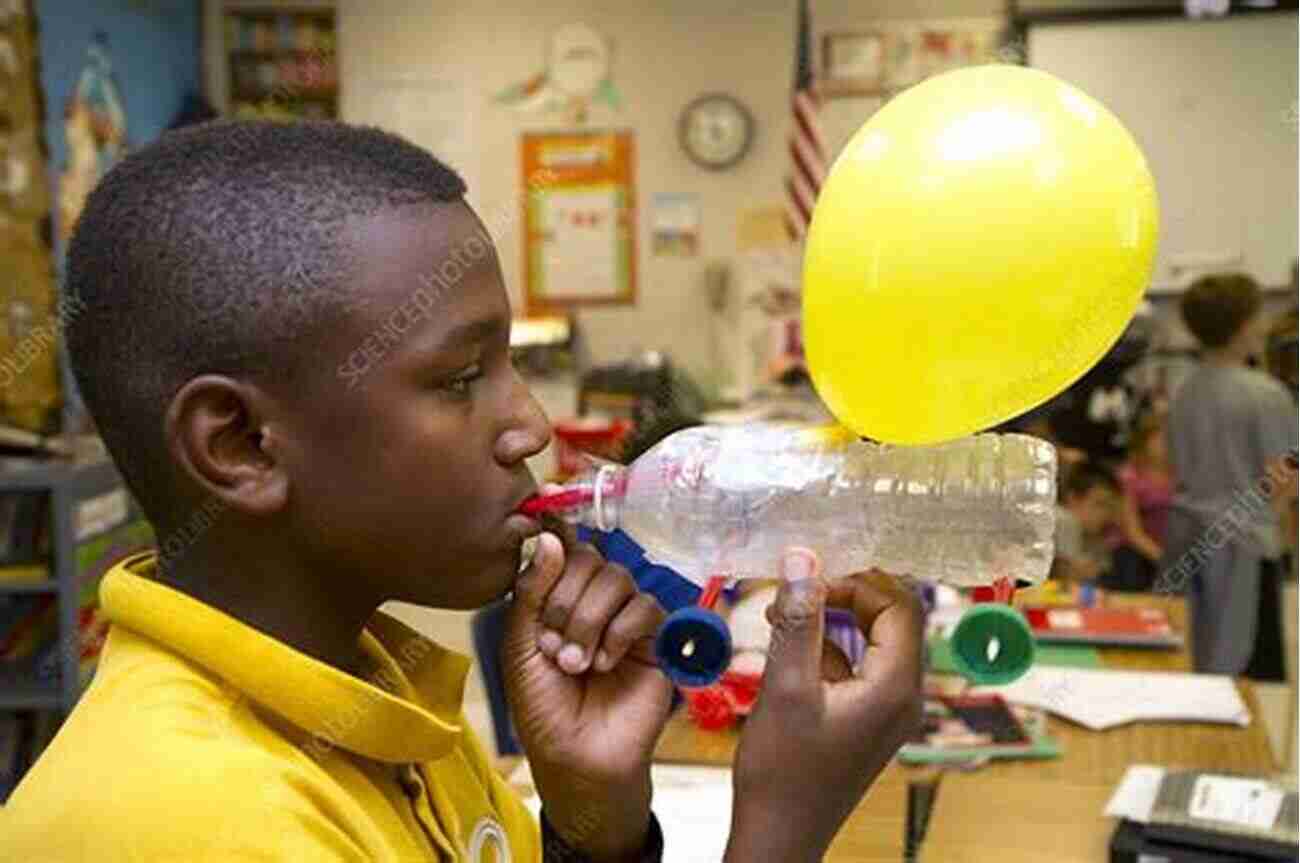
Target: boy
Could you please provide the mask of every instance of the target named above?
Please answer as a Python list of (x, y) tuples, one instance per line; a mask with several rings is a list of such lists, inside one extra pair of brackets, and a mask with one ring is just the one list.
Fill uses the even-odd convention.
[(1284, 535), (1280, 528), (1296, 492), (1294, 453), (1297, 443), (1297, 407), (1283, 384), (1264, 372), (1247, 366), (1264, 353), (1267, 328), (1259, 286), (1247, 275), (1204, 276), (1186, 290), (1180, 307), (1185, 324), (1203, 347), (1202, 364), (1180, 387), (1169, 412), (1169, 450), (1177, 485), (1170, 512), (1163, 564), (1165, 589), (1188, 590), (1194, 670), (1204, 673), (1246, 675), (1260, 680), (1286, 681), (1278, 595)]
[[(104, 578), (100, 601), (112, 625), (93, 684), (0, 815), (0, 859), (31, 861), (635, 861), (659, 859), (662, 838), (650, 811), (650, 756), (666, 718), (670, 689), (647, 648), (663, 612), (592, 549), (513, 512), (535, 488), (524, 461), (546, 445), (550, 427), (508, 359), (510, 314), (495, 251), (454, 173), (420, 149), (382, 132), (333, 124), (222, 124), (175, 132), (125, 159), (106, 176), (88, 201), (69, 253), (68, 286), (85, 308), (67, 327), (68, 348), (87, 404), (126, 481), (161, 535), (163, 554), (129, 558)], [(763, 706), (750, 720), (737, 754), (729, 861), (818, 861), (841, 823), (919, 718), (920, 617), (910, 594), (883, 573), (824, 580), (810, 551), (787, 554)], [(375, 610), (390, 599), (463, 610), (513, 592), (502, 662), (518, 731), (543, 803), (541, 830), (492, 768), (459, 712), (466, 662)], [(827, 682), (820, 673), (823, 607), (853, 608), (873, 647), (862, 678)], [(521, 572), (521, 543), (537, 534), (537, 552)]]
[(1069, 581), (1094, 581), (1109, 567), (1103, 539), (1106, 529), (1114, 520), (1119, 491), (1117, 480), (1110, 471), (1098, 465), (1085, 462), (1067, 471), (1062, 482), (1060, 495), (1061, 501), (1056, 510), (1054, 577)]

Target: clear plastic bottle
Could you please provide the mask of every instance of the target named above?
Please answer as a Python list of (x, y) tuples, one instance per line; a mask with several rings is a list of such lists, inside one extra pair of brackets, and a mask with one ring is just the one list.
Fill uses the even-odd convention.
[(892, 447), (862, 441), (843, 429), (760, 423), (687, 428), (665, 439), (628, 466), (600, 463), (548, 500), (565, 519), (603, 530), (622, 529), (643, 547), (648, 558), (703, 586), (712, 578), (774, 577), (781, 550), (790, 545), (808, 546), (819, 553), (828, 576), (842, 575), (876, 566), (894, 573), (966, 587), (989, 584), (1003, 577), (1037, 583), (1046, 578), (1052, 561), (1057, 456), (1051, 444), (1031, 436), (983, 434), (928, 447)]

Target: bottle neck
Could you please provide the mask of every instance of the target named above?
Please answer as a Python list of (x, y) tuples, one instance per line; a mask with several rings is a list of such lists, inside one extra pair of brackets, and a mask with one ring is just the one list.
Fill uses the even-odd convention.
[(620, 526), (623, 499), (626, 491), (628, 468), (611, 462), (599, 461), (564, 485), (563, 490), (548, 496), (552, 501), (564, 500), (565, 505), (548, 511), (569, 523), (604, 532), (613, 531)]
[(607, 462), (598, 467), (592, 481), (592, 499), (590, 507), (591, 523), (587, 525), (603, 532), (615, 531), (620, 525), (623, 499), (626, 491), (627, 479), (627, 467)]

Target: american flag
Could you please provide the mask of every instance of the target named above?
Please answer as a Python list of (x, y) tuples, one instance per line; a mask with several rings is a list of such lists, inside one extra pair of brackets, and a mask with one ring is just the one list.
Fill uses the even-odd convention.
[(789, 138), (790, 169), (786, 179), (787, 197), (785, 218), (787, 230), (792, 240), (801, 241), (807, 232), (816, 198), (826, 174), (825, 146), (818, 123), (819, 100), (815, 91), (809, 10), (807, 0), (799, 0), (797, 25), (795, 74), (791, 105), (793, 122)]

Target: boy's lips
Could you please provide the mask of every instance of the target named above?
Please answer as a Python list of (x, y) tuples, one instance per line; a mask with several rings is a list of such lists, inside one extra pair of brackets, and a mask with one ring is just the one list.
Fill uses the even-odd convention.
[(529, 487), (516, 497), (515, 502), (505, 519), (505, 526), (512, 546), (518, 546), (528, 539), (542, 533), (542, 523), (536, 518), (524, 514), (519, 511), (521, 504), (536, 494), (537, 490), (536, 484), (530, 482)]
[(521, 542), (526, 539), (539, 535), (543, 529), (541, 522), (536, 518), (519, 513), (513, 513), (505, 519), (506, 529), (513, 539)]

